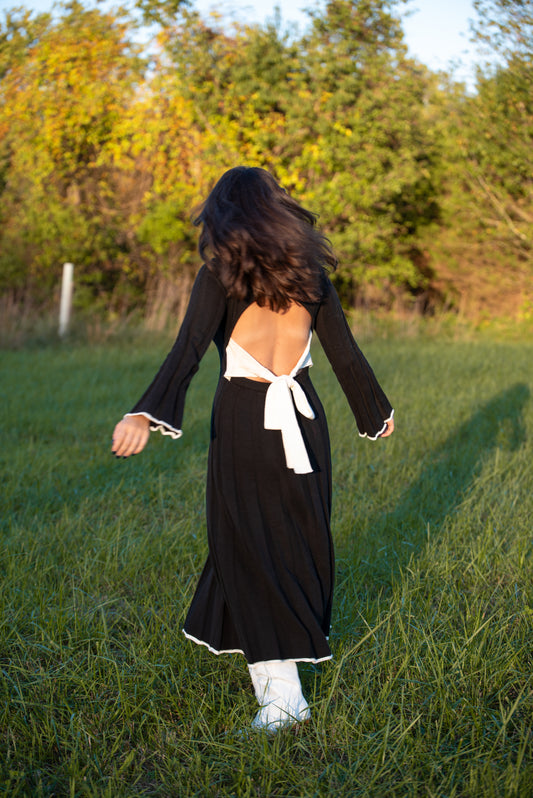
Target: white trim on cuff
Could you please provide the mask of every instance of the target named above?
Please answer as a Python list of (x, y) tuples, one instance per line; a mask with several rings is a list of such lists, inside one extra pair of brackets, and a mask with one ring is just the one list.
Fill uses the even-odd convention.
[(371, 437), (366, 433), (359, 433), (359, 436), (363, 438), (368, 438), (368, 440), (375, 441), (379, 438), (386, 429), (389, 422), (393, 419), (394, 415), (394, 409), (393, 409), (389, 418), (385, 420), (383, 426), (379, 432), (377, 433), (375, 437)]
[(181, 437), (183, 433), (182, 431), (174, 428), (166, 423), (155, 418), (150, 414), (146, 412), (136, 412), (132, 413), (126, 413), (124, 417), (143, 416), (151, 421), (150, 428), (151, 431), (160, 431), (164, 436), (169, 436), (173, 439), (177, 439)]

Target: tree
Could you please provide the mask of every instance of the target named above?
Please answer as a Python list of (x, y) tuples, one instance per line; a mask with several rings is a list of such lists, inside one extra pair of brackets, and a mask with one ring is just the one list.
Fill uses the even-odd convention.
[(511, 0), (490, 0), (475, 3), (479, 16), (472, 24), (476, 41), (490, 47), (492, 58), (477, 69), (477, 93), (469, 93), (459, 85), (441, 80), (432, 90), (428, 107), (432, 114), (440, 150), (439, 167), (441, 218), (438, 225), (432, 226), (423, 244), (431, 253), (436, 283), (441, 291), (456, 308), (470, 315), (489, 317), (495, 315), (530, 315), (533, 307), (532, 284), (533, 202), (533, 93), (531, 3)]
[(478, 0), (474, 3), (478, 16), (473, 25), (474, 39), (488, 45), (501, 59), (478, 73), (477, 96), (470, 101), (469, 123), (472, 129), (469, 138), (468, 158), (473, 178), (495, 217), (499, 220), (499, 228), (505, 232), (502, 241), (510, 240), (525, 253), (533, 248), (533, 2), (529, 0)]
[(164, 27), (171, 25), (175, 21), (181, 10), (185, 7), (190, 5), (190, 0), (135, 0), (134, 7), (141, 12), (143, 22), (147, 24), (155, 23)]
[[(63, 260), (75, 260), (82, 283), (79, 299), (115, 312), (141, 306), (155, 324), (169, 313), (181, 314), (198, 260), (191, 214), (224, 170), (240, 163), (265, 167), (315, 213), (339, 254), (340, 268), (335, 278), (346, 302), (392, 304), (396, 297), (410, 297), (425, 308), (446, 285), (464, 285), (465, 274), (475, 272), (466, 247), (479, 247), (485, 276), (499, 256), (522, 280), (531, 258), (533, 207), (532, 184), (533, 120), (530, 23), (531, 4), (514, 0), (479, 0), (477, 8), (494, 16), (479, 20), (478, 35), (498, 48), (500, 61), (479, 74), (475, 97), (407, 57), (397, 10), (400, 0), (331, 0), (309, 12), (310, 24), (301, 38), (284, 30), (279, 13), (268, 25), (240, 25), (215, 14), (206, 19), (180, 0), (140, 0), (134, 5), (152, 22), (150, 46), (135, 44), (139, 23), (126, 13), (87, 9), (76, 0), (65, 5), (59, 19), (22, 10), (8, 12), (0, 31), (0, 287), (37, 298), (49, 295)], [(460, 265), (451, 275), (451, 242)]]
[(531, 60), (533, 49), (533, 0), (474, 0), (474, 7), (478, 17), (472, 22), (472, 30), (475, 40), (485, 45), (491, 52), (495, 52), (507, 59), (524, 58)]
[(291, 129), (301, 148), (292, 156), (307, 203), (316, 209), (341, 258), (341, 276), (359, 301), (366, 301), (370, 294), (369, 287), (377, 285), (382, 298), (387, 290), (393, 295), (402, 287), (415, 292), (423, 290), (427, 281), (424, 266), (416, 245), (417, 230), (436, 215), (437, 209), (432, 174), (433, 145), (424, 118), (425, 75), (407, 57), (399, 20), (392, 14), (393, 4), (382, 0), (329, 0), (323, 13), (314, 11), (312, 30), (304, 40), (304, 69), (296, 75), (295, 94), (298, 98), (289, 111)]
[(25, 59), (28, 48), (35, 44), (51, 25), (51, 17), (48, 13), (35, 15), (30, 11), (22, 7), (10, 10), (4, 10), (4, 22), (0, 30), (0, 80), (4, 79), (7, 73)]
[(116, 219), (109, 201), (109, 182), (99, 160), (129, 102), (143, 68), (137, 50), (128, 38), (128, 21), (94, 9), (87, 11), (77, 2), (69, 3), (67, 13), (55, 24), (40, 22), (37, 36), (26, 13), (21, 18), (24, 25), (11, 40), (25, 43), (24, 48), (12, 48), (0, 87), (2, 118), (0, 125), (0, 150), (3, 154), (5, 182), (2, 198), (1, 215), (0, 265), (4, 276), (16, 274), (18, 287), (48, 292), (62, 261), (74, 259), (87, 282), (97, 294), (104, 285), (107, 291), (116, 279), (115, 258), (120, 249), (116, 234)]

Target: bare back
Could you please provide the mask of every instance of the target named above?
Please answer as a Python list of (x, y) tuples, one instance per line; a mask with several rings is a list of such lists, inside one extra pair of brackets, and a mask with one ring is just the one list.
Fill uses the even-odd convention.
[(311, 324), (311, 316), (305, 308), (293, 302), (286, 312), (275, 312), (266, 307), (260, 307), (253, 302), (241, 315), (232, 333), (232, 339), (260, 363), (276, 375), (289, 374), (297, 363), (307, 346)]

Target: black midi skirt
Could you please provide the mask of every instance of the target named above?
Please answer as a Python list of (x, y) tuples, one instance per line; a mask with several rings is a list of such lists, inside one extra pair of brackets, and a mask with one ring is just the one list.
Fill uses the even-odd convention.
[(296, 474), (287, 468), (280, 430), (264, 429), (264, 404), (269, 384), (243, 378), (221, 379), (214, 399), (206, 492), (209, 555), (184, 625), (185, 635), (216, 653), (242, 652), (249, 663), (286, 659), (317, 662), (331, 657), (328, 643), (334, 576), (334, 558), (330, 527), (331, 497), (331, 463), (328, 431), (324, 411), (305, 368), (295, 377), (302, 386), (315, 413), (313, 421), (296, 413), (314, 472), (308, 474)]

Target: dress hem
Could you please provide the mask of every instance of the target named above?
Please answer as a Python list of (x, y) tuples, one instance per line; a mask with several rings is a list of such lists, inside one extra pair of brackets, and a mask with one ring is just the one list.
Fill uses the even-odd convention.
[[(218, 650), (213, 648), (210, 644), (195, 637), (186, 632), (185, 629), (181, 629), (186, 638), (197, 644), (205, 647), (212, 653), (216, 655), (238, 653), (245, 656), (244, 651), (240, 649), (232, 649)], [(310, 658), (298, 657), (283, 659), (260, 660), (269, 663), (278, 663), (290, 661), (295, 662), (307, 662), (317, 664), (321, 662), (329, 660), (333, 658), (333, 654), (319, 658)], [(256, 663), (248, 663), (252, 665)]]

